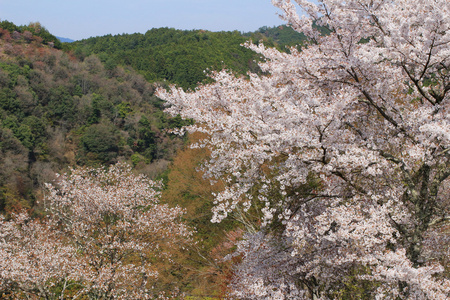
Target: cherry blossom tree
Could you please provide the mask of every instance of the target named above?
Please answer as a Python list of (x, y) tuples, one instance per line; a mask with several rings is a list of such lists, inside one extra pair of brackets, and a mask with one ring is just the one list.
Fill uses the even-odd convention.
[[(216, 195), (213, 222), (219, 222), (238, 208), (260, 207), (262, 225), (259, 231), (249, 233), (238, 245), (237, 254), (242, 255), (242, 263), (236, 268), (236, 278), (232, 287), (236, 296), (243, 299), (336, 299), (346, 279), (357, 270), (359, 281), (372, 282), (371, 295), (380, 299), (449, 299), (450, 283), (440, 263), (449, 250), (442, 247), (433, 255), (429, 255), (437, 236), (449, 235), (436, 229), (449, 221), (448, 192), (450, 169), (450, 3), (445, 0), (320, 0), (313, 2), (302, 0), (272, 0), (273, 4), (282, 10), (282, 17), (294, 29), (309, 36), (309, 43), (300, 50), (292, 47), (287, 53), (251, 43), (245, 45), (266, 58), (259, 66), (267, 75), (249, 74), (245, 77), (238, 77), (225, 70), (211, 74), (215, 82), (188, 93), (173, 86), (170, 91), (159, 90), (158, 95), (170, 104), (168, 112), (196, 120), (196, 124), (186, 127), (189, 132), (202, 131), (209, 136), (194, 146), (211, 148), (212, 156), (203, 166), (210, 180), (222, 179), (228, 187)], [(326, 28), (329, 34), (321, 34), (320, 28)]]
[(53, 218), (62, 224), (62, 229), (83, 257), (81, 261), (85, 282), (83, 291), (96, 299), (109, 299), (117, 296), (143, 299), (153, 297), (149, 290), (150, 279), (158, 275), (151, 262), (156, 258), (169, 257), (169, 249), (181, 246), (189, 239), (190, 232), (180, 219), (183, 213), (182, 208), (159, 204), (161, 184), (150, 180), (142, 175), (134, 175), (128, 165), (118, 164), (107, 169), (86, 169), (82, 168), (71, 170), (71, 175), (60, 175), (56, 185), (47, 185), (49, 193), (46, 198), (48, 210)]
[[(93, 169), (85, 168), (70, 169), (70, 174), (59, 175), (54, 184), (47, 184), (47, 194), (45, 198), (45, 205), (48, 212), (48, 220), (42, 224), (35, 221), (27, 223), (27, 217), (22, 215), (8, 222), (2, 221), (0, 250), (1, 284), (17, 291), (17, 298), (23, 293), (50, 299), (76, 298), (103, 299), (143, 299), (166, 298), (152, 286), (159, 274), (153, 264), (155, 260), (170, 259), (170, 252), (185, 245), (190, 240), (191, 232), (180, 219), (184, 212), (180, 207), (171, 207), (159, 203), (161, 184), (150, 180), (142, 175), (134, 175), (128, 165), (119, 164), (106, 168)], [(65, 291), (69, 285), (77, 285), (69, 296)], [(56, 285), (60, 285), (58, 298), (52, 289)]]

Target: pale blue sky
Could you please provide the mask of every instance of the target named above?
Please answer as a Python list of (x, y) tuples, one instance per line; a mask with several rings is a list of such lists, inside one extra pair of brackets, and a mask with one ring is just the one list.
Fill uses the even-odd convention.
[(253, 31), (262, 26), (273, 26), (283, 24), (282, 20), (277, 17), (278, 8), (273, 7), (270, 0), (116, 0), (0, 0), (0, 19), (13, 22), (17, 25), (26, 25), (30, 22), (38, 21), (49, 30), (52, 34), (73, 39), (79, 39), (102, 35), (141, 32), (143, 33), (152, 28), (171, 27), (178, 29), (204, 29), (214, 31), (228, 30)]

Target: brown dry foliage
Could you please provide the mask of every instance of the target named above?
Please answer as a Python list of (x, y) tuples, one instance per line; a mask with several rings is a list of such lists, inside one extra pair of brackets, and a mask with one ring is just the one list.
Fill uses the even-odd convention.
[[(162, 201), (174, 205), (178, 205), (186, 209), (186, 221), (197, 230), (195, 237), (198, 243), (183, 253), (177, 253), (179, 268), (174, 272), (180, 277), (174, 280), (180, 280), (182, 287), (184, 283), (186, 293), (193, 296), (205, 296), (224, 297), (227, 292), (227, 284), (231, 278), (233, 261), (223, 261), (224, 257), (233, 251), (235, 243), (242, 235), (242, 231), (234, 221), (227, 220), (219, 224), (210, 222), (212, 215), (211, 209), (214, 198), (212, 194), (223, 189), (223, 185), (220, 181), (212, 185), (208, 179), (203, 178), (203, 173), (198, 169), (209, 156), (209, 151), (204, 148), (194, 148), (186, 147), (178, 151), (169, 169), (168, 182), (162, 196)], [(194, 143), (203, 137), (198, 132), (190, 136), (190, 142)]]

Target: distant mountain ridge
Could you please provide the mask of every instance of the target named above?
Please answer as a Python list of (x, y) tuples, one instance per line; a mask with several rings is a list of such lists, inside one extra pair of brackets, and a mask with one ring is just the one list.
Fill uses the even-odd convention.
[(71, 43), (76, 41), (69, 38), (62, 37), (56, 36), (56, 37), (60, 42), (65, 43)]

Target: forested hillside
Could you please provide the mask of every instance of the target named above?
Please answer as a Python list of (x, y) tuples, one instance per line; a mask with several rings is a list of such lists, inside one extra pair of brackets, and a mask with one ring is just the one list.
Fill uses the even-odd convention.
[(238, 32), (209, 32), (201, 30), (191, 31), (184, 31), (167, 28), (151, 29), (144, 34), (135, 33), (112, 36), (95, 37), (70, 44), (74, 54), (81, 59), (92, 54), (96, 54), (108, 69), (118, 65), (127, 65), (133, 67), (150, 82), (166, 80), (172, 83), (176, 83), (185, 88), (193, 88), (206, 78), (204, 70), (208, 69), (215, 69), (230, 68), (239, 73), (244, 73), (249, 69), (253, 70), (257, 68), (254, 61), (257, 57), (253, 52), (240, 46), (246, 39)]
[(47, 45), (37, 36), (28, 37), (26, 33), (14, 32), (13, 38), (8, 31), (3, 29), (1, 33), (0, 74), (0, 209), (9, 211), (16, 206), (33, 207), (41, 186), (52, 179), (54, 174), (74, 165), (89, 165), (110, 164), (120, 160), (128, 161), (142, 171), (152, 176), (164, 170), (175, 151), (182, 143), (181, 139), (166, 132), (166, 129), (183, 125), (179, 118), (168, 118), (161, 110), (161, 101), (153, 96), (154, 87), (132, 69), (118, 67), (106, 68), (96, 56), (88, 56), (81, 61), (67, 53)]
[(278, 45), (281, 49), (286, 45), (300, 44), (306, 37), (287, 27), (279, 27), (269, 28), (265, 27), (253, 33), (242, 34), (237, 31), (229, 32), (213, 32), (202, 30), (179, 30), (168, 28), (151, 29), (144, 34), (136, 33), (111, 36), (94, 37), (67, 45), (67, 48), (72, 50), (75, 56), (81, 59), (92, 54), (96, 54), (108, 69), (117, 65), (130, 66), (136, 70), (151, 82), (165, 80), (185, 88), (193, 88), (206, 79), (206, 70), (219, 70), (225, 68), (229, 69), (239, 74), (244, 74), (250, 71), (257, 73), (259, 69), (256, 62), (260, 60), (260, 56), (241, 45), (250, 39), (257, 43), (262, 39), (268, 47)]

